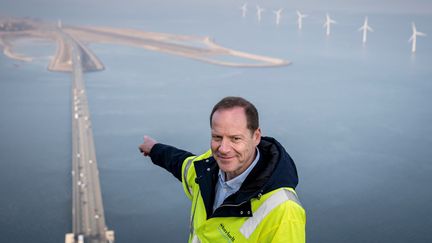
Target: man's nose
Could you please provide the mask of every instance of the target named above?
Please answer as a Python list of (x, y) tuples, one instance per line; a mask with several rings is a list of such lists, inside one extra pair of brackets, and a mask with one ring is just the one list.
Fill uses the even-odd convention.
[(225, 153), (226, 153), (230, 151), (231, 147), (229, 143), (230, 142), (226, 140), (228, 139), (222, 139), (222, 141), (221, 142), (218, 150), (220, 151), (218, 152)]

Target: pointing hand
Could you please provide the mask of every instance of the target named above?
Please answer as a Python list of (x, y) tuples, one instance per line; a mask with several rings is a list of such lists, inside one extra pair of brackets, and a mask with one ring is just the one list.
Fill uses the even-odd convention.
[(148, 156), (149, 155), (151, 150), (153, 147), (157, 142), (156, 140), (149, 136), (145, 135), (144, 137), (144, 141), (140, 146), (139, 144), (139, 149), (141, 153), (143, 153), (144, 156)]

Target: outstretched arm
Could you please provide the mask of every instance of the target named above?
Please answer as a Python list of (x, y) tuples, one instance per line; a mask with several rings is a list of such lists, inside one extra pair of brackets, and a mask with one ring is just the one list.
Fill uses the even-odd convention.
[(173, 174), (178, 180), (182, 181), (182, 172), (181, 174), (182, 165), (185, 159), (193, 155), (192, 153), (176, 148), (172, 146), (159, 143), (154, 139), (148, 136), (144, 136), (144, 141), (139, 147), (140, 152), (145, 156), (150, 156), (153, 163), (165, 169)]

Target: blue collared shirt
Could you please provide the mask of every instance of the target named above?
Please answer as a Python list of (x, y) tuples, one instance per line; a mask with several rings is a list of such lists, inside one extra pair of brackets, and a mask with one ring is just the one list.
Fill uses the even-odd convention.
[(256, 149), (257, 153), (255, 159), (251, 164), (243, 173), (232, 179), (228, 181), (225, 181), (225, 172), (219, 169), (218, 177), (218, 181), (216, 185), (216, 192), (215, 199), (213, 207), (213, 211), (215, 211), (223, 202), (226, 198), (239, 190), (242, 184), (246, 178), (255, 166), (257, 163), (260, 157), (260, 153), (258, 149)]

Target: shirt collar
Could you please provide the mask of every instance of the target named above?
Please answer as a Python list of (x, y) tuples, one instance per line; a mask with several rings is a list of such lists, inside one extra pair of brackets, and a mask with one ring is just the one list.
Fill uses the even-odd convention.
[(219, 171), (218, 175), (219, 179), (219, 182), (226, 185), (227, 186), (231, 189), (233, 189), (238, 190), (248, 175), (257, 163), (260, 157), (260, 153), (258, 148), (256, 148), (256, 156), (254, 160), (248, 168), (242, 173), (236, 177), (228, 181), (225, 181), (225, 172), (223, 172), (220, 168)]

